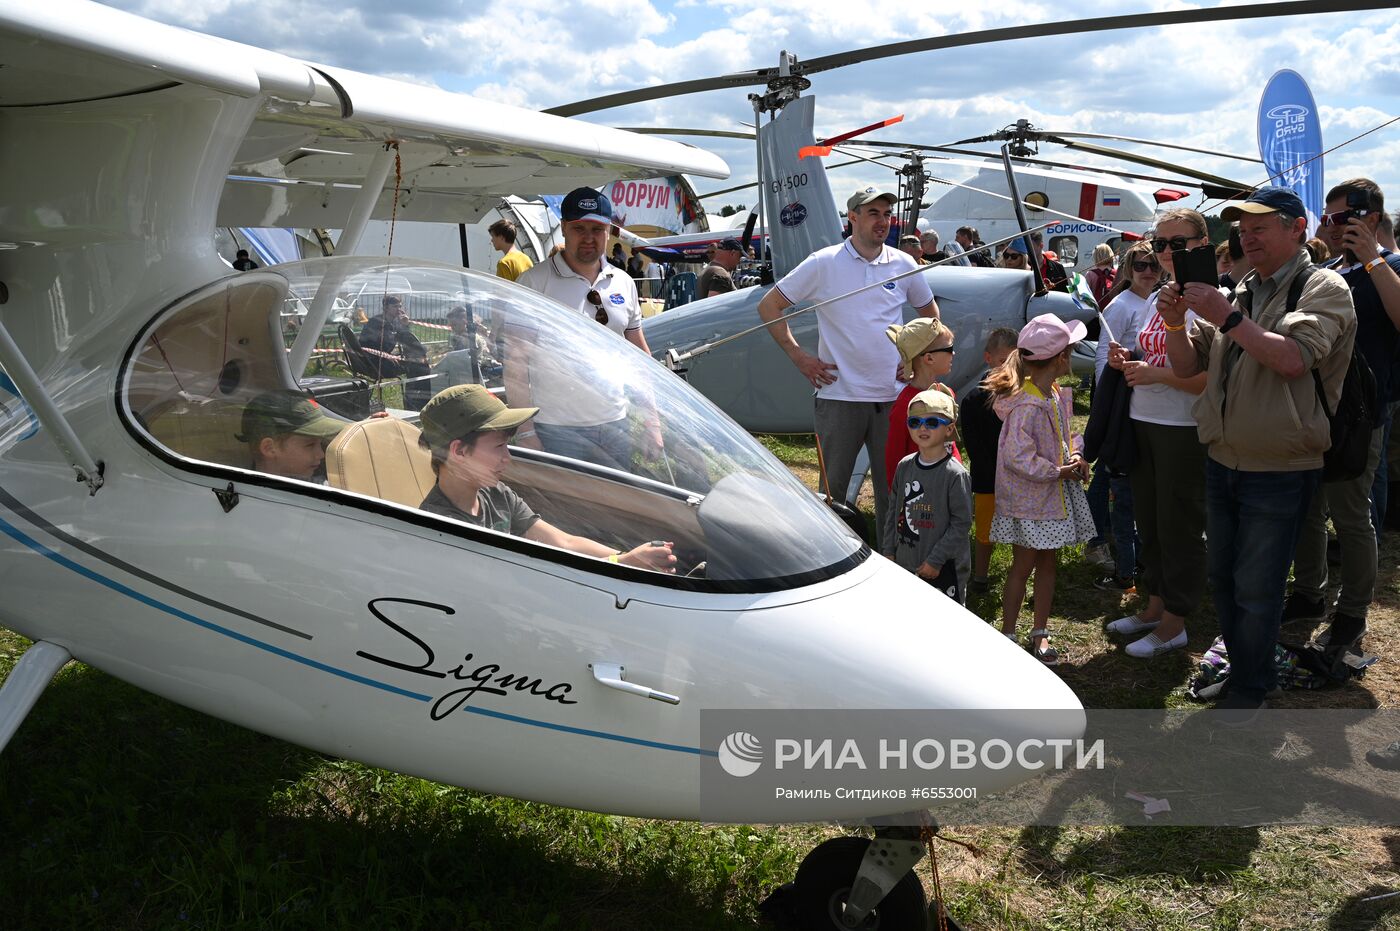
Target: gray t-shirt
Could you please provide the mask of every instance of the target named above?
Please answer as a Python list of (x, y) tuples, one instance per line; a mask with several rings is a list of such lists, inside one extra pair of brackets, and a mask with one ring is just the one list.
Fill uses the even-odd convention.
[(923, 463), (917, 451), (902, 459), (896, 468), (892, 485), (892, 500), (883, 533), (882, 552), (903, 568), (914, 572), (922, 562), (941, 570), (951, 561), (956, 578), (948, 579), (944, 573), (932, 584), (962, 604), (966, 602), (966, 586), (971, 570), (969, 535), (973, 520), (971, 481), (968, 471), (950, 455), (933, 464)]
[(524, 535), (540, 518), (518, 494), (502, 483), (492, 487), (480, 489), (478, 493), (478, 514), (473, 515), (457, 507), (436, 484), (420, 505), (421, 510), (453, 518), (463, 522), (505, 533), (520, 536)]

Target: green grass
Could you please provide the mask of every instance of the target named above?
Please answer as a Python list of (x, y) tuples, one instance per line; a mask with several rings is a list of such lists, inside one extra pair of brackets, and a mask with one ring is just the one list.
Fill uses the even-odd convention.
[[(171, 704), (78, 663), (62, 670), (0, 759), (0, 836), (6, 848), (0, 875), (0, 929), (100, 928), (755, 929), (758, 905), (772, 888), (789, 879), (811, 846), (838, 831), (826, 827), (705, 826), (603, 816), (475, 793), (319, 755)], [(951, 826), (948, 833), (979, 845), (982, 856), (939, 844), (941, 875), (953, 912), (964, 926), (982, 931), (1267, 931), (1316, 929), (1400, 931), (1400, 899), (1365, 905), (1360, 899), (1400, 887), (1400, 832), (1385, 829), (1116, 827), (1028, 828)], [(1100, 628), (1130, 604), (1092, 588), (1093, 571), (1072, 550), (1062, 559), (1051, 628), (1067, 663), (1059, 671), (1089, 707), (1183, 706), (1192, 660), (1182, 653), (1144, 664), (1127, 659)], [(1388, 541), (1373, 616), (1373, 648), (1392, 655), (1400, 637), (1397, 546)], [(1335, 697), (1394, 708), (1400, 680), (1390, 663)], [(764, 437), (765, 445), (806, 479), (815, 476), (815, 448), (809, 437)], [(6, 676), (28, 642), (0, 628), (0, 677)], [(1215, 631), (1208, 607), (1190, 625), (1193, 652), (1202, 651)], [(998, 618), (1001, 594), (996, 590), (968, 605), (984, 619)], [(1003, 578), (1008, 554), (997, 552), (992, 578)], [(1302, 707), (1332, 693), (1310, 693), (1292, 701)], [(927, 861), (920, 868), (926, 889), (932, 889)]]

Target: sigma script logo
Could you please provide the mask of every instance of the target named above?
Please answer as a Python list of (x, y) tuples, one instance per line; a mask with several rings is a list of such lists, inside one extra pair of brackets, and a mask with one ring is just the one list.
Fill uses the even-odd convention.
[(722, 742), (718, 751), (718, 758), (721, 766), (726, 773), (735, 777), (746, 777), (757, 771), (761, 765), (763, 756), (762, 744), (755, 736), (746, 732), (740, 731), (729, 734)]
[(806, 207), (801, 202), (795, 202), (783, 207), (780, 212), (779, 221), (785, 227), (794, 228), (802, 224), (807, 217), (808, 212)]

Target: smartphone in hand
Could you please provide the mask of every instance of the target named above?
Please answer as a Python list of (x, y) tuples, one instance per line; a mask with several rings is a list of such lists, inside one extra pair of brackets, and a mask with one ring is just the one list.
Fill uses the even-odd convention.
[(1173, 250), (1173, 280), (1183, 286), (1193, 282), (1200, 282), (1215, 287), (1219, 287), (1219, 280), (1214, 246), (1207, 244), (1188, 250)]

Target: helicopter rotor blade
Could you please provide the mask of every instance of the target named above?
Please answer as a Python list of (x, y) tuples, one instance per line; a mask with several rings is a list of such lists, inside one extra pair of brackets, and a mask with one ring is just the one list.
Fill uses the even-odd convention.
[(1086, 132), (1072, 132), (1044, 131), (1048, 134), (1066, 138), (1076, 138), (1110, 140), (1147, 145), (1249, 162), (1257, 164), (1263, 164), (1262, 160), (1256, 157), (1153, 140), (1109, 134)]
[(752, 131), (743, 131), (669, 127), (617, 127), (623, 131), (641, 134), (670, 135), (739, 139), (752, 141), (756, 136)]
[(1046, 135), (1046, 141), (1059, 143), (1069, 148), (1110, 158), (1133, 162), (1157, 169), (1176, 172), (1212, 185), (1223, 190), (1232, 192), (1231, 197), (1243, 197), (1254, 189), (1256, 185), (1237, 181), (1146, 156), (1130, 153), (1085, 142), (1078, 142), (1060, 137)]
[(1192, 9), (1091, 18), (1067, 22), (1032, 24), (899, 42), (818, 57), (801, 62), (801, 73), (806, 75), (858, 63), (914, 53), (1029, 38), (1046, 37), (1167, 25), (1207, 23), (1318, 13), (1355, 11), (1393, 7), (1394, 3), (1376, 2), (1334, 2), (1327, 0), (1289, 0), (1209, 9)]
[[(1395, 3), (1360, 0), (1280, 0), (1272, 2), (1204, 9), (1189, 9), (1102, 17), (1063, 22), (1031, 24), (905, 41), (827, 55), (796, 64), (794, 75), (806, 75), (863, 62), (915, 53), (1014, 40), (1179, 24), (1211, 23), (1270, 17), (1360, 11), (1393, 7)], [(625, 105), (719, 89), (763, 85), (780, 76), (778, 68), (767, 68), (634, 89), (561, 105), (542, 111), (553, 115), (574, 116)]]

